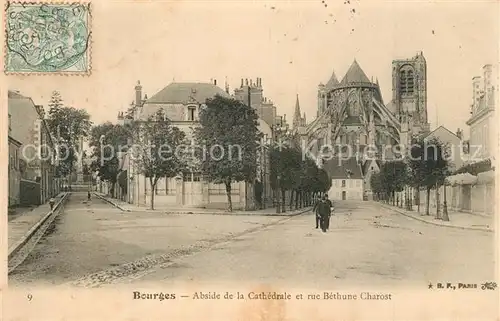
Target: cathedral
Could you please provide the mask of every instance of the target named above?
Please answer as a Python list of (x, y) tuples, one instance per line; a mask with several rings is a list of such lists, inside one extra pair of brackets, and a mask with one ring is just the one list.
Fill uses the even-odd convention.
[(344, 76), (339, 82), (334, 71), (326, 84), (320, 83), (318, 87), (317, 104), (317, 118), (309, 124), (305, 125), (305, 117), (300, 117), (300, 108), (297, 101), (294, 120), (294, 125), (302, 140), (307, 140), (309, 146), (314, 142), (312, 152), (316, 157), (318, 164), (326, 170), (332, 179), (332, 188), (329, 195), (333, 199), (368, 199), (371, 193), (369, 182), (371, 173), (378, 170), (381, 162), (399, 157), (394, 153), (393, 146), (400, 144), (408, 146), (414, 136), (429, 132), (429, 125), (427, 119), (427, 105), (426, 62), (422, 52), (409, 59), (392, 61), (392, 99), (386, 104), (383, 99), (378, 81), (368, 77), (355, 59)]

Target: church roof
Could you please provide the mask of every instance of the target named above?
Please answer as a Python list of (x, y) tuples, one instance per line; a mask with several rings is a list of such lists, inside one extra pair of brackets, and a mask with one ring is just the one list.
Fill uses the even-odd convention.
[(346, 85), (352, 83), (367, 83), (371, 84), (372, 83), (368, 78), (357, 62), (358, 61), (354, 60), (341, 82), (342, 85)]
[(218, 94), (224, 97), (229, 97), (229, 95), (221, 88), (211, 83), (171, 83), (146, 101), (146, 104), (156, 104), (160, 103), (167, 104), (184, 104), (194, 100), (200, 103), (204, 103), (207, 98), (212, 98)]
[(324, 170), (329, 174), (330, 179), (347, 179), (349, 173), (351, 179), (362, 179), (363, 177), (360, 164), (355, 157), (351, 157), (347, 159), (339, 158), (335, 157), (325, 162), (323, 166)]
[(326, 88), (330, 89), (339, 84), (339, 82), (334, 71), (333, 71), (331, 76), (329, 80), (326, 85)]

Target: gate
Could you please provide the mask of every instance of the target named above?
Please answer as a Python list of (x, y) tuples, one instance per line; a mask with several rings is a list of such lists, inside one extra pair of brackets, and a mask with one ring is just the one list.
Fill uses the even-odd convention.
[(191, 173), (184, 175), (183, 180), (184, 187), (183, 200), (183, 205), (191, 207), (202, 206), (203, 204), (202, 188), (201, 175), (197, 173)]

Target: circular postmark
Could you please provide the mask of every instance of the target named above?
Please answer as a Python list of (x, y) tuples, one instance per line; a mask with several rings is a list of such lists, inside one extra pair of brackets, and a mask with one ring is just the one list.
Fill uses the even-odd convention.
[(82, 5), (68, 5), (30, 4), (28, 5), (11, 5), (7, 11), (7, 49), (8, 53), (7, 68), (10, 71), (56, 72), (71, 69), (75, 71), (87, 71), (88, 66), (87, 55), (90, 35), (88, 23), (89, 19), (88, 8)]

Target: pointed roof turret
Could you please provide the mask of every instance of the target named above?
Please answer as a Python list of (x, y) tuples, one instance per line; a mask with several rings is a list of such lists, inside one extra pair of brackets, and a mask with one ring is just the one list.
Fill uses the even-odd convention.
[(295, 113), (294, 111), (293, 122), (293, 127), (296, 128), (301, 126), (301, 114), (299, 100), (298, 94), (297, 94), (296, 98)]
[(339, 84), (339, 82), (334, 71), (332, 71), (332, 74), (329, 80), (326, 85), (326, 88), (332, 88), (337, 85)]
[(352, 83), (371, 83), (370, 81), (355, 59), (354, 60), (349, 69), (344, 77), (341, 82), (341, 84), (346, 85)]

